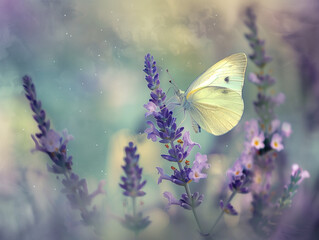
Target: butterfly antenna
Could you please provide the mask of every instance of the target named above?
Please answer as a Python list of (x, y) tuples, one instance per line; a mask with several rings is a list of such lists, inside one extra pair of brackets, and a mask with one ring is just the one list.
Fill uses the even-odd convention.
[(166, 93), (168, 95), (170, 91), (172, 88), (173, 87), (169, 87), (169, 88)]
[(173, 79), (171, 75), (170, 74), (168, 69), (166, 69), (166, 71), (170, 78), (169, 83), (171, 83), (173, 86), (175, 93), (179, 93), (179, 89), (173, 81)]

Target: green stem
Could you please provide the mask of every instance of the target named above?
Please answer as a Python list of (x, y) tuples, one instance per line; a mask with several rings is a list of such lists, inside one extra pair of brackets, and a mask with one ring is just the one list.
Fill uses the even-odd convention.
[[(135, 220), (136, 214), (136, 197), (132, 197), (132, 205), (133, 217)], [(138, 238), (138, 231), (135, 230), (134, 233), (134, 239), (137, 240)]]
[[(201, 234), (206, 235), (203, 230), (203, 228), (202, 228), (200, 223), (198, 217), (196, 210), (194, 206), (194, 200), (193, 200), (189, 185), (187, 182), (184, 186), (186, 191), (186, 193), (189, 199), (192, 199), (192, 203), (191, 205), (193, 214), (196, 221), (196, 222)], [(170, 143), (171, 147), (174, 151), (175, 153), (175, 148), (173, 140), (171, 140)], [(177, 162), (179, 167), (179, 170), (182, 171), (182, 166), (180, 162)]]
[(133, 217), (137, 216), (136, 215), (136, 197), (132, 197), (132, 203)]
[[(215, 227), (222, 217), (224, 215), (225, 211), (223, 209), (222, 211), (211, 228), (209, 232), (211, 234)], [(225, 204), (226, 207), (231, 201), (233, 199), (237, 192), (235, 191), (233, 192), (232, 193), (229, 198)]]

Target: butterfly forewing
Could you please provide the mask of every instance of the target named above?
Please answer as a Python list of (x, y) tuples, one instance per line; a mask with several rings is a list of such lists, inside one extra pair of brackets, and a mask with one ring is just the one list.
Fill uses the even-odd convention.
[(187, 99), (188, 99), (196, 92), (200, 89), (204, 87), (210, 86), (223, 87), (230, 89), (236, 92), (241, 96), (242, 94), (242, 90), (244, 79), (245, 72), (247, 64), (247, 56), (243, 53), (237, 53), (225, 58), (217, 63), (211, 67), (201, 75), (190, 85), (185, 94)]

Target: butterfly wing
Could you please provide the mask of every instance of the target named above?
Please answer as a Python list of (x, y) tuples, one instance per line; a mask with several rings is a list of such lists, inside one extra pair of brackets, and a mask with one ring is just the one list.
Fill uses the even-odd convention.
[(224, 87), (232, 90), (236, 92), (241, 96), (242, 94), (242, 89), (244, 81), (245, 72), (247, 64), (247, 56), (243, 53), (237, 53), (225, 58), (217, 63), (211, 67), (196, 79), (189, 87), (185, 93), (187, 99), (193, 94), (200, 89), (207, 86)]
[(235, 127), (241, 118), (244, 109), (244, 105), (243, 100), (240, 94), (236, 91), (228, 88), (222, 87), (212, 87), (208, 86), (200, 89), (191, 95), (188, 100), (189, 106), (187, 110), (190, 114), (193, 120), (197, 122), (199, 126), (206, 130), (206, 131), (215, 135), (221, 135), (229, 131), (234, 127)]

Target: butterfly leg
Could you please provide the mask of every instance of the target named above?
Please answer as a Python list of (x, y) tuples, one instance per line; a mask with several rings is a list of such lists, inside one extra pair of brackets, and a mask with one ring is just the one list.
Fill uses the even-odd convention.
[(199, 124), (192, 118), (192, 126), (195, 132), (196, 133), (200, 133), (201, 132), (201, 128)]

